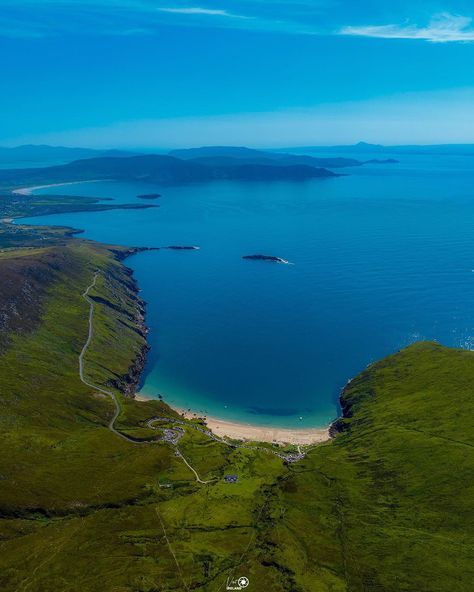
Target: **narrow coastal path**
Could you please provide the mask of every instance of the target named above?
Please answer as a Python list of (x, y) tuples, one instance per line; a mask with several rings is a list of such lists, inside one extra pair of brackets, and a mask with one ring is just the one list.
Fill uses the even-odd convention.
[(142, 442), (137, 442), (116, 430), (115, 426), (115, 422), (121, 411), (120, 405), (116, 395), (111, 391), (106, 390), (88, 381), (84, 376), (84, 357), (90, 345), (93, 335), (94, 302), (89, 297), (90, 290), (96, 286), (97, 278), (100, 272), (96, 271), (94, 274), (92, 283), (88, 286), (82, 295), (83, 297), (90, 305), (88, 323), (89, 327), (87, 339), (79, 355), (79, 375), (80, 379), (85, 385), (111, 397), (114, 403), (115, 411), (108, 425), (109, 429), (115, 434), (125, 440), (135, 443), (140, 443)]
[[(85, 378), (84, 373), (84, 357), (90, 345), (93, 335), (93, 322), (95, 305), (93, 300), (89, 296), (89, 291), (95, 287), (100, 271), (95, 271), (92, 282), (81, 295), (89, 303), (88, 331), (88, 335), (85, 343), (79, 355), (79, 376), (82, 383), (93, 389), (109, 396), (113, 401), (115, 409), (113, 415), (108, 424), (108, 428), (116, 435), (125, 440), (133, 444), (147, 444), (156, 443), (156, 440), (146, 440), (140, 441), (133, 439), (122, 433), (115, 428), (115, 423), (121, 411), (120, 403), (115, 393), (92, 383)], [(210, 482), (202, 480), (197, 472), (175, 445), (177, 455), (194, 474), (197, 482), (201, 484), (206, 484)]]

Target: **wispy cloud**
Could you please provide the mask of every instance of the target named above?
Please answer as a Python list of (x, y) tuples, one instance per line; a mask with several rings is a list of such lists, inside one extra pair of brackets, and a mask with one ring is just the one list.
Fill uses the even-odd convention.
[[(474, 42), (474, 22), (472, 18), (446, 12), (436, 15), (424, 26), (411, 21), (390, 24), (341, 26), (341, 18), (357, 19), (357, 23), (363, 22), (364, 15), (373, 14), (373, 0), (359, 0), (356, 11), (351, 0), (277, 0), (270, 2), (266, 0), (42, 0), (0, 0), (2, 15), (0, 22), (0, 37), (41, 37), (65, 34), (80, 35), (130, 35), (153, 34), (162, 26), (173, 25), (191, 27), (205, 27), (282, 33), (294, 35), (340, 35), (394, 39), (418, 39), (433, 42)], [(399, 0), (401, 14), (412, 14), (413, 0)], [(380, 0), (379, 18), (383, 18), (385, 1)]]
[(470, 17), (455, 15), (448, 13), (441, 13), (433, 17), (427, 26), (423, 27), (415, 25), (408, 24), (401, 25), (393, 24), (374, 26), (345, 26), (338, 32), (343, 35), (369, 37), (391, 39), (415, 39), (424, 40), (436, 43), (457, 42), (469, 42), (474, 41), (474, 34), (473, 19)]
[(250, 18), (245, 16), (231, 13), (226, 10), (220, 9), (212, 9), (200, 7), (185, 7), (181, 8), (167, 7), (159, 8), (158, 7), (158, 11), (166, 13), (178, 14), (183, 15), (202, 15), (222, 17), (235, 18)]

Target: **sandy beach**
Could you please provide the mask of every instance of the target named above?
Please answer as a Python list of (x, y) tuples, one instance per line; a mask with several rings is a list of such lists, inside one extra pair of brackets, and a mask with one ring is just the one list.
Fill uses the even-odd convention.
[(101, 181), (99, 180), (88, 180), (86, 181), (65, 182), (59, 183), (49, 184), (33, 186), (12, 190), (12, 194), (27, 196), (31, 195), (35, 190), (45, 189), (53, 187), (72, 185), (80, 183), (92, 183)]
[[(329, 432), (329, 426), (326, 428), (286, 428), (263, 426), (230, 421), (208, 416), (182, 409), (175, 408), (173, 409), (188, 419), (196, 419), (196, 417), (202, 417), (211, 431), (219, 436), (226, 436), (233, 439), (248, 441), (255, 441), (282, 444), (307, 445), (324, 442), (330, 439)], [(147, 401), (156, 399), (138, 394), (134, 397), (139, 401)]]
[(235, 439), (283, 444), (307, 445), (311, 444), (320, 443), (329, 440), (329, 428), (310, 428), (296, 429), (262, 426), (227, 421), (211, 417), (206, 417), (206, 422), (208, 426), (216, 435), (229, 437)]

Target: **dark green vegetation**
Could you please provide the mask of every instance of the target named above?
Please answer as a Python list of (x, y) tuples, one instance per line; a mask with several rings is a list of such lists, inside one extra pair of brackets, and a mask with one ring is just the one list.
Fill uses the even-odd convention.
[[(90, 296), (95, 304), (94, 335), (84, 365), (89, 381), (116, 392), (122, 409), (115, 428), (139, 441), (158, 438), (161, 432), (146, 427), (150, 417), (177, 416), (161, 401), (139, 402), (120, 393), (133, 379), (145, 345), (140, 304), (131, 274), (118, 259), (125, 251), (69, 238), (63, 230), (23, 229), (26, 245), (33, 235), (40, 247), (5, 248), (0, 254), (0, 526), (0, 588), (5, 591), (34, 592), (134, 592), (203, 590), (215, 592), (225, 590), (226, 577), (246, 575), (251, 581), (247, 590), (284, 592), (448, 592), (470, 592), (474, 578), (473, 499), (474, 442), (473, 413), (474, 353), (421, 342), (370, 367), (349, 384), (343, 395), (344, 418), (338, 424), (339, 434), (331, 442), (312, 448), (301, 462), (289, 465), (262, 450), (233, 449), (187, 427), (178, 448), (204, 482), (203, 486), (167, 442), (133, 443), (118, 437), (107, 428), (114, 409), (112, 399), (79, 382), (78, 355), (87, 338), (89, 305), (82, 296), (97, 270), (101, 271)], [(238, 484), (224, 483), (224, 475), (238, 474)]]

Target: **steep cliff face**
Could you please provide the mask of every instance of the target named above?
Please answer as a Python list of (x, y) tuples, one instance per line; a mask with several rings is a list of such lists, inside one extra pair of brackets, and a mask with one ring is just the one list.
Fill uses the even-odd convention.
[[(139, 385), (146, 363), (147, 357), (150, 347), (146, 341), (148, 332), (145, 319), (146, 309), (146, 303), (139, 297), (139, 289), (130, 269), (121, 265), (119, 277), (114, 281), (117, 281), (124, 296), (129, 302), (129, 306), (121, 310), (121, 314), (125, 316), (127, 321), (131, 323), (132, 329), (136, 332), (134, 352), (134, 356), (126, 372), (118, 375), (109, 381), (109, 384), (119, 389), (125, 396), (133, 398)], [(133, 254), (139, 250), (132, 249), (126, 255)], [(114, 306), (109, 301), (109, 306)]]
[(100, 384), (118, 389), (123, 395), (133, 398), (140, 381), (149, 348), (147, 341), (148, 330), (145, 323), (145, 302), (140, 298), (138, 286), (132, 274), (132, 270), (123, 264), (123, 259), (142, 249), (108, 249), (109, 256), (106, 265), (102, 268), (95, 287), (88, 297), (95, 303), (94, 314), (94, 333), (87, 355), (87, 371), (96, 384)]
[(339, 401), (342, 413), (341, 417), (337, 418), (330, 426), (329, 431), (330, 436), (334, 438), (338, 434), (346, 431), (351, 428), (351, 419), (353, 419), (355, 407), (369, 398), (375, 396), (374, 388), (371, 381), (372, 375), (370, 369), (367, 369), (355, 377), (349, 380), (343, 389), (340, 396)]

